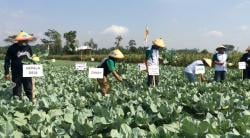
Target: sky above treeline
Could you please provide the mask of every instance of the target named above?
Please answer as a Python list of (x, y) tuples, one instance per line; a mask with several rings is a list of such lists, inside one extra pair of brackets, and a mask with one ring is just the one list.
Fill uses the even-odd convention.
[(232, 44), (242, 51), (250, 45), (250, 20), (249, 16), (250, 10), (250, 0), (0, 0), (0, 45), (6, 45), (3, 39), (10, 35), (16, 34), (21, 30), (32, 33), (39, 38), (45, 38), (44, 33), (49, 29), (54, 29), (58, 31), (62, 34), (72, 30), (76, 30), (80, 44), (82, 44), (92, 38), (97, 42), (99, 48), (106, 47), (106, 48), (114, 46), (115, 38), (118, 34), (123, 36), (122, 45), (127, 46), (129, 40), (133, 39), (137, 41), (137, 46), (143, 46), (143, 41), (145, 26), (148, 25), (150, 34), (149, 37), (149, 44), (154, 39), (161, 36), (166, 42), (168, 49), (189, 49), (196, 48), (201, 50), (206, 49), (212, 51), (221, 44)]

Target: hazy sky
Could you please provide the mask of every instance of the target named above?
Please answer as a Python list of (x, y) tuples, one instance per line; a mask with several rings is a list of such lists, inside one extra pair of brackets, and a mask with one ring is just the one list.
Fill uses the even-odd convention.
[(15, 34), (21, 30), (23, 30), (29, 33), (33, 33), (39, 38), (44, 38), (43, 33), (49, 29), (55, 29), (62, 33), (72, 30), (76, 30), (81, 44), (93, 37), (100, 47), (107, 47), (114, 46), (115, 36), (121, 34), (124, 38), (121, 44), (126, 45), (130, 39), (135, 39), (138, 45), (143, 45), (143, 35), (146, 24), (149, 26), (150, 34), (149, 38), (150, 42), (155, 38), (160, 37), (165, 39), (168, 48), (173, 48), (177, 49), (184, 48), (191, 48), (208, 49), (212, 52), (218, 46), (223, 43), (228, 44), (233, 44), (241, 50), (250, 45), (250, 0), (0, 0), (0, 45), (4, 45), (3, 39), (12, 34)]

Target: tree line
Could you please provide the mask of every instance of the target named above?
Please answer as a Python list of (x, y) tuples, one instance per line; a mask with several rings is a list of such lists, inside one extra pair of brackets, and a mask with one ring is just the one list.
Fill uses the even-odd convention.
[[(77, 31), (72, 31), (66, 32), (62, 35), (57, 31), (54, 29), (48, 29), (44, 34), (44, 38), (41, 39), (41, 43), (33, 45), (32, 48), (35, 54), (37, 52), (42, 52), (48, 50), (50, 55), (69, 55), (80, 54), (77, 50), (77, 48), (81, 46), (79, 42), (79, 40), (77, 40)], [(129, 40), (129, 41), (126, 46), (122, 46), (121, 43), (123, 39), (124, 38), (120, 35), (119, 35), (115, 37), (114, 46), (110, 48), (98, 48), (98, 44), (95, 42), (93, 38), (92, 37), (89, 41), (83, 42), (84, 46), (87, 46), (92, 49), (93, 52), (97, 54), (106, 54), (111, 50), (115, 48), (118, 48), (122, 50), (125, 54), (128, 53), (135, 53), (142, 54), (146, 50), (146, 46), (138, 46), (135, 40)], [(178, 49), (180, 50), (175, 50), (175, 52), (182, 53), (203, 53), (205, 54), (210, 53), (205, 49), (201, 50), (197, 49)], [(15, 35), (11, 35), (4, 39), (5, 42), (9, 45), (15, 42), (14, 40), (16, 36)], [(4, 54), (6, 51), (8, 46), (4, 46), (6, 47), (0, 47), (0, 54)], [(233, 51), (234, 49), (234, 45), (225, 45), (223, 46), (227, 47), (228, 51)], [(65, 43), (63, 46), (62, 39), (63, 38), (65, 39)], [(37, 41), (37, 37), (34, 37), (33, 42)], [(90, 52), (86, 52), (84, 53), (88, 53)]]
[[(66, 32), (62, 35), (57, 31), (54, 29), (47, 29), (49, 30), (44, 33), (44, 38), (41, 39), (41, 43), (35, 45), (31, 47), (36, 51), (42, 51), (49, 50), (49, 54), (52, 55), (65, 55), (63, 54), (72, 55), (77, 54), (77, 48), (81, 46), (79, 42), (79, 40), (77, 40), (77, 31), (72, 31)], [(110, 49), (117, 48), (121, 49), (124, 51), (136, 53), (146, 49), (145, 48), (140, 46), (138, 48), (135, 40), (129, 40), (127, 46), (123, 46), (122, 47), (121, 42), (124, 38), (120, 35), (118, 35), (115, 39), (114, 46), (111, 48), (99, 48), (98, 50), (98, 45), (94, 40), (92, 37), (90, 40), (83, 43), (84, 46), (87, 46), (97, 53), (105, 53), (109, 51)], [(6, 45), (10, 45), (15, 42), (14, 38), (15, 40), (16, 35), (11, 35), (4, 39), (4, 41), (8, 44)], [(8, 46), (3, 46), (4, 47), (0, 47), (0, 54), (1, 54), (5, 53)], [(37, 41), (37, 37), (34, 37), (33, 42)], [(65, 44), (63, 45), (62, 41), (63, 37), (65, 41)], [(34, 36), (33, 34), (30, 35)]]

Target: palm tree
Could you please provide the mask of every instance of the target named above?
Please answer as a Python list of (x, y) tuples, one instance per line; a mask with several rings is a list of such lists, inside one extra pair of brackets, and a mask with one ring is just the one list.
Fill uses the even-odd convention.
[(115, 44), (117, 48), (122, 46), (120, 44), (122, 39), (123, 39), (121, 35), (119, 35), (115, 38), (116, 40)]

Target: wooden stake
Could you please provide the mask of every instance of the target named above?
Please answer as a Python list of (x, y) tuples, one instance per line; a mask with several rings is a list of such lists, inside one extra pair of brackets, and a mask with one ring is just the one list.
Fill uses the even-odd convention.
[(157, 86), (156, 85), (155, 79), (155, 75), (153, 75), (153, 87)]
[(244, 80), (244, 74), (243, 70), (241, 70), (242, 80)]
[(32, 102), (34, 102), (35, 98), (35, 80), (36, 79), (32, 78)]
[(82, 54), (82, 50), (81, 53), (81, 62), (83, 59)]

